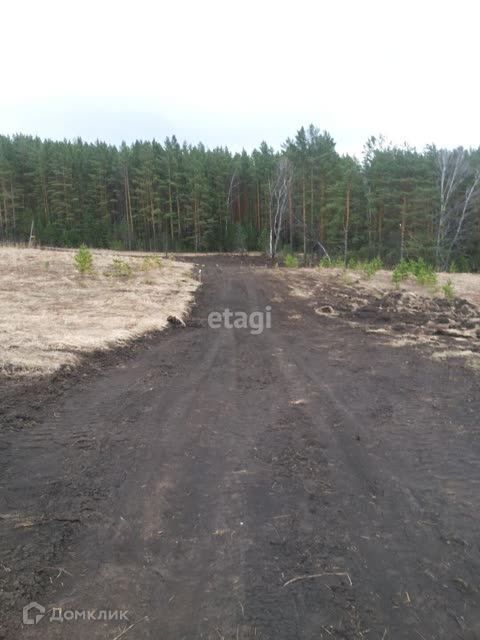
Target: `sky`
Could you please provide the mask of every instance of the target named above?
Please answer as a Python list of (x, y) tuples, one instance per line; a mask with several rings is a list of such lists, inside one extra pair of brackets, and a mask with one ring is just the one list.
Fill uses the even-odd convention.
[(334, 136), (339, 152), (359, 155), (368, 136), (382, 134), (396, 145), (406, 142), (420, 149), (431, 142), (441, 146), (480, 146), (480, 98), (478, 34), (480, 7), (475, 1), (412, 0), (334, 0), (330, 1), (282, 0), (155, 0), (103, 0), (75, 2), (68, 0), (2, 0), (0, 134), (24, 133), (55, 139), (83, 137), (86, 141), (103, 140), (114, 144), (142, 139), (162, 140), (172, 134), (193, 144), (202, 141), (207, 147), (228, 146), (232, 151), (251, 150), (264, 140), (277, 149), (302, 126), (312, 124)]

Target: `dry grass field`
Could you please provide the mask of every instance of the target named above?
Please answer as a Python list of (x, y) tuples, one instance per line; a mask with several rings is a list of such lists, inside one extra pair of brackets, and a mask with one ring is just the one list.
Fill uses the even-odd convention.
[(418, 284), (414, 278), (408, 278), (397, 287), (392, 280), (392, 271), (382, 269), (376, 272), (372, 277), (368, 277), (361, 271), (352, 269), (332, 268), (308, 268), (310, 269), (290, 270), (290, 274), (298, 284), (300, 295), (302, 291), (301, 281), (305, 280), (304, 276), (308, 276), (308, 282), (306, 282), (305, 294), (308, 298), (312, 293), (310, 285), (311, 279), (321, 283), (340, 281), (348, 285), (358, 285), (362, 288), (380, 295), (398, 289), (405, 289), (419, 296), (427, 298), (440, 297), (444, 295), (442, 288), (447, 282), (451, 281), (454, 296), (465, 299), (475, 305), (480, 307), (480, 274), (472, 273), (437, 273), (437, 283), (432, 286)]
[(80, 355), (86, 352), (120, 345), (147, 332), (165, 327), (169, 314), (181, 318), (186, 314), (198, 284), (190, 265), (158, 257), (151, 254), (119, 254), (108, 251), (92, 251), (94, 271), (90, 274), (81, 275), (74, 267), (74, 251), (37, 250), (2, 247), (0, 251), (0, 373), (4, 375), (40, 375), (53, 372), (63, 365), (75, 365)]
[[(480, 275), (475, 273), (437, 273), (438, 283), (433, 286), (418, 285), (412, 277), (399, 286), (424, 297), (430, 297), (443, 296), (442, 286), (450, 281), (453, 287), (453, 292), (456, 297), (464, 298), (473, 304), (480, 306)], [(385, 292), (396, 288), (392, 281), (392, 271), (380, 270), (370, 280), (360, 276), (358, 271), (350, 271), (349, 274), (352, 279), (356, 279), (361, 278), (362, 285), (369, 287), (375, 288), (380, 292)]]

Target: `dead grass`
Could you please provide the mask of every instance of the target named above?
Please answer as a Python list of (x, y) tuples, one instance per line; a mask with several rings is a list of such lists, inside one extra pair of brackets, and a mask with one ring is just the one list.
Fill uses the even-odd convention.
[[(120, 345), (147, 332), (164, 328), (169, 315), (184, 318), (199, 283), (194, 279), (191, 265), (162, 259), (160, 267), (150, 265), (145, 269), (145, 254), (126, 254), (100, 250), (92, 250), (95, 271), (92, 275), (80, 276), (73, 267), (74, 251), (23, 249), (6, 247), (0, 249), (0, 373), (11, 375), (40, 375), (52, 372), (66, 364), (74, 365), (82, 354), (97, 349), (105, 349)], [(123, 277), (110, 274), (114, 258), (125, 261), (132, 269), (132, 277)]]
[[(464, 298), (475, 305), (480, 306), (480, 274), (466, 273), (450, 274), (452, 273), (437, 273), (438, 283), (433, 286), (418, 284), (414, 278), (410, 278), (400, 284), (399, 288), (404, 289), (424, 297), (445, 297), (441, 287), (450, 280), (454, 288), (454, 296)], [(370, 279), (364, 277), (362, 273), (354, 270), (347, 270), (346, 275), (349, 279), (350, 284), (356, 283), (360, 284), (365, 289), (383, 294), (396, 288), (392, 280), (392, 271), (384, 270), (380, 270), (373, 275)], [(328, 277), (328, 272), (331, 271), (333, 276), (339, 278), (344, 273), (342, 269), (318, 270), (320, 274)]]
[[(397, 288), (392, 281), (392, 271), (380, 270), (370, 278), (365, 277), (362, 272), (350, 269), (345, 270), (340, 268), (324, 268), (320, 269), (309, 268), (296, 270), (281, 270), (280, 276), (284, 279), (287, 272), (292, 295), (303, 298), (313, 297), (314, 292), (311, 286), (311, 278), (319, 284), (335, 281), (353, 286), (357, 285), (366, 291), (382, 295)], [(464, 298), (473, 304), (480, 307), (480, 274), (466, 273), (437, 273), (438, 283), (434, 286), (420, 285), (412, 278), (400, 283), (400, 288), (424, 297), (444, 297), (442, 287), (450, 280), (454, 288), (454, 293), (456, 297)]]

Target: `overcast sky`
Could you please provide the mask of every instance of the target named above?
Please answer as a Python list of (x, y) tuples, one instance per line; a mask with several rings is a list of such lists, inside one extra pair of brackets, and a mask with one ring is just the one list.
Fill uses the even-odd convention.
[(149, 2), (145, 0), (85, 0), (76, 3), (69, 0), (6, 0), (2, 1), (0, 133), (28, 133), (57, 139), (81, 137), (87, 140), (103, 139), (113, 143), (154, 138), (160, 141), (174, 132), (181, 141), (250, 150), (264, 139), (276, 148), (302, 125), (313, 124), (332, 133), (340, 152), (359, 153), (369, 135), (381, 133), (398, 144), (404, 141), (421, 148), (430, 141), (442, 146), (480, 146), (479, 9), (476, 2), (429, 0), (367, 1), (245, 0), (177, 0)]

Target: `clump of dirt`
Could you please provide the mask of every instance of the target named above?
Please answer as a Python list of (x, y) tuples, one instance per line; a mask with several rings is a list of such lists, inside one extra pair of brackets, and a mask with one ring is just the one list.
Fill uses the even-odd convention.
[(416, 333), (420, 332), (435, 335), (441, 335), (476, 340), (480, 335), (480, 312), (473, 304), (463, 298), (456, 298), (451, 301), (444, 298), (432, 298), (424, 297), (408, 291), (403, 290), (389, 292), (378, 298), (373, 298), (365, 304), (354, 310), (352, 314), (354, 318), (382, 324), (389, 323), (396, 332), (403, 332)]
[(333, 283), (329, 282), (313, 288), (310, 305), (319, 316), (342, 318), (349, 322), (366, 326), (367, 330), (408, 339), (409, 343), (419, 340), (426, 341), (434, 345), (438, 343), (444, 346), (446, 342), (455, 342), (455, 348), (467, 348), (471, 351), (480, 353), (480, 309), (465, 298), (456, 298), (449, 300), (445, 298), (424, 296), (404, 289), (385, 292), (368, 290), (355, 283)]
[(475, 297), (470, 296), (450, 299), (436, 295), (431, 290), (415, 291), (406, 288), (396, 289), (386, 288), (384, 281), (378, 288), (371, 281), (367, 284), (359, 279), (353, 279), (349, 273), (338, 273), (333, 276), (319, 277), (318, 272), (299, 273), (295, 272), (287, 279), (291, 296), (309, 299), (309, 305), (319, 317), (344, 320), (352, 325), (362, 326), (369, 332), (389, 335), (392, 339), (391, 343), (395, 346), (420, 342), (456, 350), (463, 349), (476, 353), (480, 358), (480, 308)]

